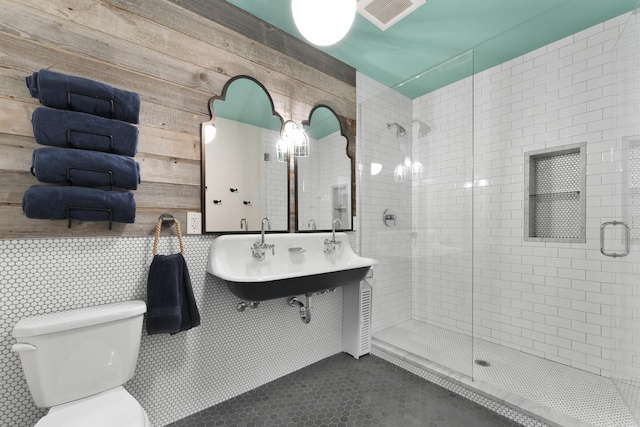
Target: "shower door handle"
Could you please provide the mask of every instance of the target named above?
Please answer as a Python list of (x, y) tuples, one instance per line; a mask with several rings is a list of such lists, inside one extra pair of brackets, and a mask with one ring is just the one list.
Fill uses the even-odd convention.
[[(600, 249), (602, 254), (606, 256), (615, 258), (619, 257), (623, 257), (629, 254), (630, 250), (630, 229), (627, 223), (620, 221), (610, 221), (602, 224), (600, 228)], [(605, 230), (608, 225), (614, 226), (621, 225), (625, 228), (625, 248), (624, 252), (620, 253), (616, 252), (607, 252), (604, 247), (605, 234)]]

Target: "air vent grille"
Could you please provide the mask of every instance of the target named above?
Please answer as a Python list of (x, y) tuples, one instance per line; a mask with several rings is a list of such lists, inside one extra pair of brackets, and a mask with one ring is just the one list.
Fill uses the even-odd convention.
[(357, 5), (357, 12), (384, 31), (400, 20), (405, 17), (427, 1), (425, 0), (360, 0)]

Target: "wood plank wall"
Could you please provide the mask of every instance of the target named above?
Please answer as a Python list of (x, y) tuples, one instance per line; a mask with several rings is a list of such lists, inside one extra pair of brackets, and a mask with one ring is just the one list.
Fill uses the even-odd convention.
[[(328, 67), (297, 60), (305, 54), (323, 58), (323, 54), (305, 44), (283, 53), (236, 32), (168, 0), (0, 0), (0, 150), (0, 239), (42, 237), (147, 236), (153, 234), (154, 226), (160, 214), (169, 213), (186, 224), (186, 212), (199, 212), (201, 208), (200, 171), (200, 123), (209, 120), (208, 101), (211, 96), (220, 94), (225, 82), (234, 75), (245, 74), (260, 80), (272, 95), (277, 111), (285, 118), (300, 122), (307, 119), (313, 105), (321, 103), (331, 106), (349, 128), (351, 149), (355, 139), (355, 70), (324, 55)], [(32, 151), (39, 147), (34, 140), (30, 121), (33, 110), (40, 105), (37, 99), (30, 97), (24, 78), (40, 68), (88, 78), (141, 94), (139, 148), (135, 159), (140, 163), (142, 182), (135, 194), (137, 209), (135, 224), (114, 224), (111, 232), (105, 223), (74, 222), (68, 229), (66, 221), (35, 220), (26, 218), (21, 207), (23, 193), (29, 186), (39, 184), (29, 171)], [(221, 12), (234, 14), (230, 21), (256, 27), (259, 21), (239, 10), (220, 6)], [(221, 1), (193, 0), (213, 11)], [(279, 39), (291, 37), (272, 28), (268, 32)]]

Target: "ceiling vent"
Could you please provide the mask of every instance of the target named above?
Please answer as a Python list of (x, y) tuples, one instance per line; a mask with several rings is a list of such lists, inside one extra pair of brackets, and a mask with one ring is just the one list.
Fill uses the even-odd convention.
[(367, 19), (379, 28), (384, 31), (425, 3), (427, 0), (360, 0), (357, 4), (357, 12)]

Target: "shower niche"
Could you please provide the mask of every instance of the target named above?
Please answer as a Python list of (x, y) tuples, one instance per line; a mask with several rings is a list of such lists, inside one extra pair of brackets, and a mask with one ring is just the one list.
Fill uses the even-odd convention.
[(546, 149), (525, 153), (525, 215), (525, 231), (524, 235), (526, 241), (542, 241), (576, 243), (586, 243), (585, 233), (586, 217), (585, 213), (586, 165), (586, 143), (581, 143), (550, 149)]

